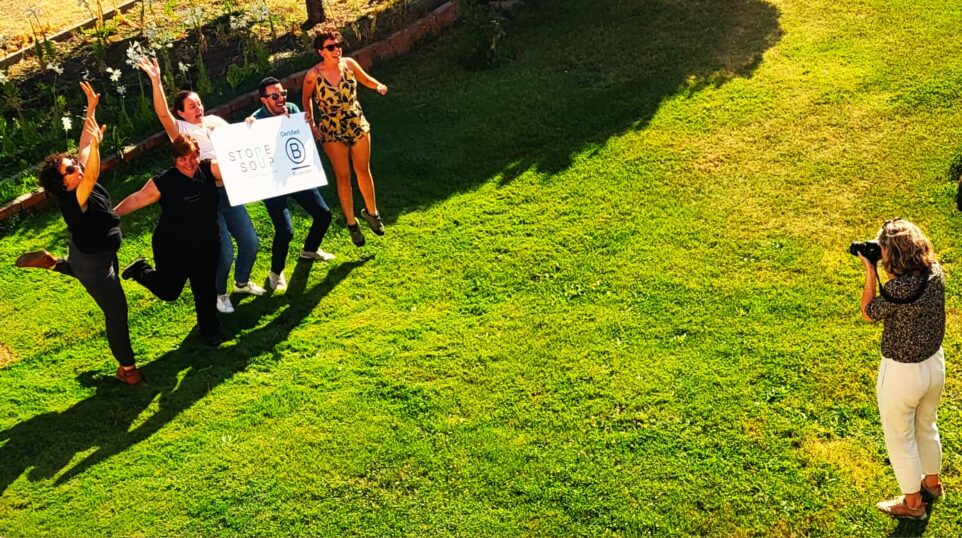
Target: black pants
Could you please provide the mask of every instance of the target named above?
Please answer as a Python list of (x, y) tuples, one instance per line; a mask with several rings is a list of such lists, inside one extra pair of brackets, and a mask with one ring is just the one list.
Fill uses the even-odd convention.
[(105, 317), (105, 332), (111, 352), (116, 360), (123, 366), (133, 366), (135, 363), (130, 341), (128, 323), (128, 307), (123, 289), (120, 283), (116, 252), (106, 252), (91, 254), (83, 253), (71, 240), (67, 259), (57, 264), (53, 270), (78, 279), (103, 312)]
[(206, 241), (191, 241), (187, 238), (177, 237), (169, 237), (165, 234), (155, 233), (152, 240), (154, 257), (156, 268), (148, 267), (138, 274), (133, 275), (134, 279), (164, 301), (173, 301), (179, 297), (188, 281), (193, 294), (198, 328), (203, 337), (207, 338), (219, 335), (219, 321), (217, 317), (215, 281), (219, 252), (219, 243), (217, 239)]

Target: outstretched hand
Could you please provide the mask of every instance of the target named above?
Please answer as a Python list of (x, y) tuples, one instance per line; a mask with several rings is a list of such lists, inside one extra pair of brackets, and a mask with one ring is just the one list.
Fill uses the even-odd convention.
[(160, 79), (161, 71), (157, 59), (144, 57), (140, 61), (138, 65), (148, 76), (152, 81)]
[(85, 120), (84, 131), (91, 136), (90, 142), (99, 146), (103, 139), (103, 135), (107, 127), (106, 125), (100, 126), (94, 117), (89, 117)]
[(385, 85), (381, 83), (379, 83), (376, 88), (376, 91), (381, 95), (385, 95), (388, 91), (388, 87)]
[(87, 108), (88, 112), (92, 111), (98, 106), (99, 102), (100, 94), (95, 92), (92, 87), (90, 83), (86, 81), (81, 81), (80, 85), (87, 99)]

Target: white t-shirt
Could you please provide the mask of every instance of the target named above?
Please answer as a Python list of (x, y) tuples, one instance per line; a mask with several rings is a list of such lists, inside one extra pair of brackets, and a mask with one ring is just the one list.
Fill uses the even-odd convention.
[(214, 115), (204, 115), (200, 125), (196, 125), (180, 119), (175, 119), (176, 125), (179, 133), (189, 135), (196, 139), (199, 146), (201, 159), (214, 159), (215, 157), (213, 145), (209, 137), (211, 131), (217, 127), (229, 125), (224, 119)]

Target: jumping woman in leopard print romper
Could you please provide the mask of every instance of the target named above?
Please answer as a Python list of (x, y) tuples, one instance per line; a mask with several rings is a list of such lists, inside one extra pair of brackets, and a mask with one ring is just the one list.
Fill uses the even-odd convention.
[[(371, 144), (369, 131), (370, 127), (364, 116), (357, 98), (357, 82), (384, 95), (389, 89), (366, 73), (354, 59), (342, 56), (341, 35), (337, 32), (319, 33), (314, 41), (314, 47), (322, 60), (306, 74), (303, 85), (302, 102), (308, 122), (312, 124), (315, 138), (319, 140), (332, 165), (336, 178), (338, 195), (352, 240), (357, 247), (366, 243), (355, 218), (351, 180), (351, 160), (365, 206), (360, 213), (375, 234), (384, 235), (384, 226), (376, 206), (374, 185), (370, 169)], [(317, 105), (319, 115), (315, 121), (313, 104)]]

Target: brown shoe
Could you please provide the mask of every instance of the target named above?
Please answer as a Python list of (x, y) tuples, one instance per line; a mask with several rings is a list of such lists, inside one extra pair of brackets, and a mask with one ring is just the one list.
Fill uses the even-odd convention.
[(136, 367), (130, 369), (126, 369), (122, 366), (119, 366), (116, 372), (116, 377), (122, 382), (128, 385), (137, 385), (143, 382), (142, 376)]
[(921, 492), (924, 503), (930, 504), (934, 501), (940, 498), (943, 498), (945, 494), (944, 489), (941, 483), (934, 487), (927, 486), (923, 481), (921, 484)]
[(927, 513), (925, 505), (923, 504), (916, 508), (912, 508), (905, 504), (905, 496), (900, 496), (893, 499), (879, 502), (876, 506), (882, 512), (892, 517), (913, 519), (918, 520), (923, 520), (927, 518)]
[(51, 269), (60, 261), (50, 253), (45, 250), (31, 252), (25, 253), (18, 257), (15, 263), (15, 267), (26, 268), (32, 268)]

